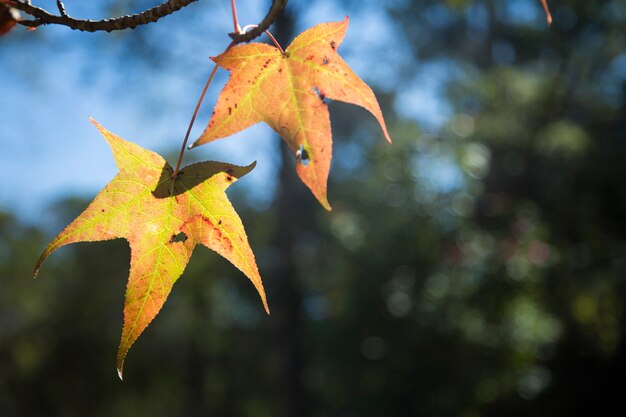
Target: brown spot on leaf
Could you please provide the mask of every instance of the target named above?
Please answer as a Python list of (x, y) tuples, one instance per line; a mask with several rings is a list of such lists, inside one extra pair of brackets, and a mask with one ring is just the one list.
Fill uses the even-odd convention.
[(329, 61), (328, 57), (324, 57), (323, 61), (323, 65), (327, 65), (330, 61)]
[[(140, 297), (149, 297), (149, 308), (133, 308), (134, 298), (127, 299), (124, 324), (118, 355), (117, 369), (121, 378), (123, 361), (130, 347), (154, 318), (167, 298), (172, 286), (181, 272), (181, 266), (186, 265), (197, 243), (201, 243), (230, 259), (232, 263), (254, 282), (265, 306), (266, 301), (258, 272), (241, 223), (223, 192), (224, 185), (219, 174), (226, 168), (234, 168), (234, 180), (246, 170), (233, 165), (210, 161), (202, 170), (186, 169), (186, 175), (189, 179), (167, 177), (173, 170), (158, 156), (115, 136), (92, 120), (105, 138), (117, 144), (111, 148), (116, 159), (130, 155), (142, 166), (154, 166), (147, 175), (144, 168), (125, 171), (126, 182), (119, 184), (117, 177), (98, 195), (92, 207), (81, 214), (74, 222), (76, 226), (68, 227), (53, 241), (37, 263), (36, 270), (50, 253), (64, 245), (78, 239), (68, 239), (69, 235), (74, 237), (88, 221), (90, 230), (82, 235), (83, 240), (97, 240), (124, 237), (131, 242), (132, 249), (129, 286)], [(125, 221), (111, 229), (108, 217), (103, 214), (108, 211), (110, 206), (112, 212), (116, 210), (128, 211)], [(138, 186), (147, 191), (135, 196), (130, 211), (125, 201), (110, 196), (122, 190), (136, 195)], [(217, 225), (219, 218), (208, 215), (215, 210), (225, 217), (232, 216), (236, 221), (229, 220), (229, 225)], [(170, 252), (167, 259), (149, 259), (154, 251), (164, 249)], [(156, 272), (155, 265), (158, 266), (158, 287), (152, 287), (152, 280), (146, 277)], [(217, 109), (217, 115), (225, 116), (227, 105)], [(161, 220), (172, 218), (170, 228), (164, 227)], [(243, 249), (233, 256), (234, 244)], [(243, 235), (243, 242), (235, 241), (237, 235)], [(169, 197), (178, 195), (178, 202)], [(107, 200), (110, 205), (97, 202)], [(195, 192), (202, 200), (193, 197)], [(233, 102), (240, 100), (233, 97)]]
[[(225, 237), (222, 232), (221, 228), (216, 227), (212, 221), (208, 218), (204, 216), (200, 216), (201, 220), (212, 228), (212, 235), (214, 239), (220, 241), (223, 246), (229, 251), (233, 250), (233, 246), (229, 238)], [(218, 225), (221, 224), (221, 219), (218, 223)]]
[(330, 43), (331, 48), (334, 50), (336, 50), (336, 43), (333, 39)]
[(231, 115), (232, 113), (232, 108), (230, 107), (228, 107), (228, 114)]

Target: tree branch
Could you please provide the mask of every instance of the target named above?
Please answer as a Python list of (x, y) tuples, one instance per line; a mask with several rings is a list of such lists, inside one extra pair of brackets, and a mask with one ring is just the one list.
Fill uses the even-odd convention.
[(154, 22), (165, 16), (169, 15), (198, 0), (168, 0), (160, 5), (137, 14), (125, 16), (117, 18), (100, 20), (96, 21), (88, 20), (75, 19), (69, 16), (65, 11), (62, 1), (58, 0), (57, 3), (61, 15), (55, 15), (42, 8), (32, 5), (30, 0), (12, 0), (7, 2), (13, 7), (35, 18), (32, 20), (21, 20), (19, 23), (24, 26), (32, 28), (47, 24), (57, 24), (66, 26), (72, 29), (89, 32), (104, 31), (110, 32), (116, 30), (133, 29), (138, 26)]
[(287, 4), (288, 0), (272, 0), (272, 4), (267, 14), (259, 24), (254, 29), (242, 34), (232, 33), (228, 35), (233, 39), (233, 44), (248, 42), (256, 38), (265, 32), (276, 20)]
[(59, 10), (61, 16), (64, 17), (69, 17), (66, 12), (65, 7), (62, 1), (60, 0), (56, 0), (58, 10)]
[[(96, 21), (71, 18), (65, 10), (62, 0), (56, 0), (60, 15), (55, 15), (45, 9), (32, 5), (30, 0), (0, 0), (0, 3), (7, 4), (33, 17), (33, 20), (21, 20), (17, 23), (30, 28), (35, 28), (42, 25), (51, 24), (63, 25), (75, 30), (90, 32), (103, 31), (109, 32), (118, 30), (133, 29), (138, 26), (154, 22), (165, 16), (169, 15), (189, 5), (198, 0), (169, 0), (155, 7), (136, 14)], [(233, 33), (229, 34), (233, 40), (233, 44), (248, 42), (256, 38), (265, 32), (276, 20), (289, 0), (272, 0), (272, 4), (268, 12), (261, 22), (253, 29), (245, 33)]]

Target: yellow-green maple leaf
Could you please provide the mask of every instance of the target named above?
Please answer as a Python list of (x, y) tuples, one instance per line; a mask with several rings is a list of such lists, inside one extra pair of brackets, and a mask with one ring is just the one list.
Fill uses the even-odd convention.
[(284, 52), (273, 46), (257, 43), (236, 46), (213, 59), (220, 66), (231, 72), (229, 80), (220, 94), (212, 117), (205, 131), (192, 147), (231, 135), (261, 121), (265, 122), (286, 141), (291, 151), (298, 157), (296, 169), (299, 176), (325, 208), (330, 209), (327, 197), (327, 184), (332, 152), (332, 139), (328, 105), (323, 101), (325, 97), (358, 105), (366, 109), (376, 117), (387, 140), (391, 142), (379, 105), (372, 91), (350, 68), (336, 51), (346, 33), (348, 22), (347, 16), (344, 21), (319, 24), (299, 34)]
[(196, 245), (201, 244), (215, 251), (227, 259), (250, 279), (256, 288), (268, 313), (266, 297), (254, 257), (241, 221), (225, 194), (225, 188), (253, 169), (254, 164), (244, 167), (210, 161), (193, 164), (183, 169), (172, 179), (172, 167), (159, 155), (114, 135), (92, 120), (110, 145), (119, 171), (115, 178), (97, 195), (91, 204), (46, 247), (36, 266), (35, 276), (46, 258), (58, 248), (71, 243), (83, 241), (98, 241), (120, 238), (128, 239), (131, 250), (130, 272), (125, 299), (123, 330), (117, 358), (118, 373), (121, 379), (123, 364), (128, 350), (161, 309), (174, 284), (183, 272)]

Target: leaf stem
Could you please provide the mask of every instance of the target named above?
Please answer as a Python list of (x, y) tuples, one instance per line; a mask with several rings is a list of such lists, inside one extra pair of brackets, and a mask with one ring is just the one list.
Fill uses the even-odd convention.
[[(194, 123), (202, 103), (210, 85), (219, 67), (215, 65), (205, 85), (197, 103), (184, 138), (179, 155), (176, 166), (171, 176), (174, 180), (177, 178), (185, 151), (187, 148), (187, 143)], [(244, 36), (248, 29), (260, 27), (258, 25), (247, 25), (242, 29), (239, 24), (236, 8), (236, 0), (231, 0), (231, 9), (235, 34), (238, 36)], [(264, 31), (283, 55), (285, 52), (274, 36), (267, 30)], [(273, 6), (270, 12), (272, 11), (275, 5), (280, 3), (282, 6), (279, 10), (286, 4), (287, 0), (273, 0)], [(224, 52), (228, 51), (232, 47), (242, 41), (234, 40), (227, 47)]]
[[(264, 30), (265, 33), (279, 50), (283, 55), (285, 53), (283, 49), (274, 36), (267, 30)], [(252, 24), (251, 25), (247, 25), (242, 29), (242, 33), (246, 33), (249, 29), (258, 27), (258, 25)]]
[(236, 0), (231, 0), (231, 8), (233, 20), (234, 29), (234, 33), (239, 34), (241, 34), (241, 28), (239, 24), (236, 7)]
[(546, 0), (540, 0), (546, 15), (546, 19), (549, 26), (552, 24), (552, 17)]
[(265, 32), (272, 41), (276, 47), (280, 50), (281, 54), (285, 54), (285, 52), (274, 36), (267, 30)]
[[(183, 141), (176, 166), (171, 176), (174, 179), (176, 179), (179, 172), (183, 157), (190, 134), (192, 128), (202, 103), (210, 85), (211, 84), (219, 66), (216, 64), (210, 74), (205, 85), (196, 105)], [(235, 40), (228, 45), (222, 53), (226, 52), (236, 44)]]
[(183, 141), (181, 148), (176, 166), (172, 174), (172, 178), (177, 178), (182, 161), (183, 157), (190, 134), (192, 128), (201, 105), (203, 101), (207, 91), (216, 73), (218, 68), (216, 63), (208, 79), (200, 96), (191, 119)]

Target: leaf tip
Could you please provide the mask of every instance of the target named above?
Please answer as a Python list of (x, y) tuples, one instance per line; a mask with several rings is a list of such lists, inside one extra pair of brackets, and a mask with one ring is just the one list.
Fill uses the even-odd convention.
[(253, 170), (256, 166), (257, 165), (257, 161), (254, 161), (248, 165), (244, 167), (244, 172), (242, 176), (247, 174)]
[(97, 127), (101, 126), (99, 124), (93, 117), (89, 116), (88, 118), (91, 123), (95, 126)]
[(48, 251), (46, 250), (40, 257), (37, 262), (34, 269), (33, 276), (34, 279), (37, 278), (39, 271), (42, 265), (48, 254), (46, 252)]
[(387, 141), (389, 144), (393, 144), (393, 142), (389, 134), (385, 131), (385, 137)]
[(100, 124), (93, 118), (90, 116), (89, 115), (89, 120), (101, 133), (106, 139), (106, 134), (108, 131)]
[(121, 382), (122, 380), (123, 382), (123, 371), (124, 363), (127, 351), (125, 352), (122, 351), (118, 352), (116, 371)]
[(118, 376), (121, 381), (123, 381), (123, 371), (125, 359), (129, 349), (129, 345), (124, 345), (123, 340), (119, 347), (117, 355), (116, 364), (116, 368)]
[(320, 204), (328, 211), (332, 211), (332, 207), (330, 205), (326, 196), (324, 196), (323, 199), (319, 199)]

